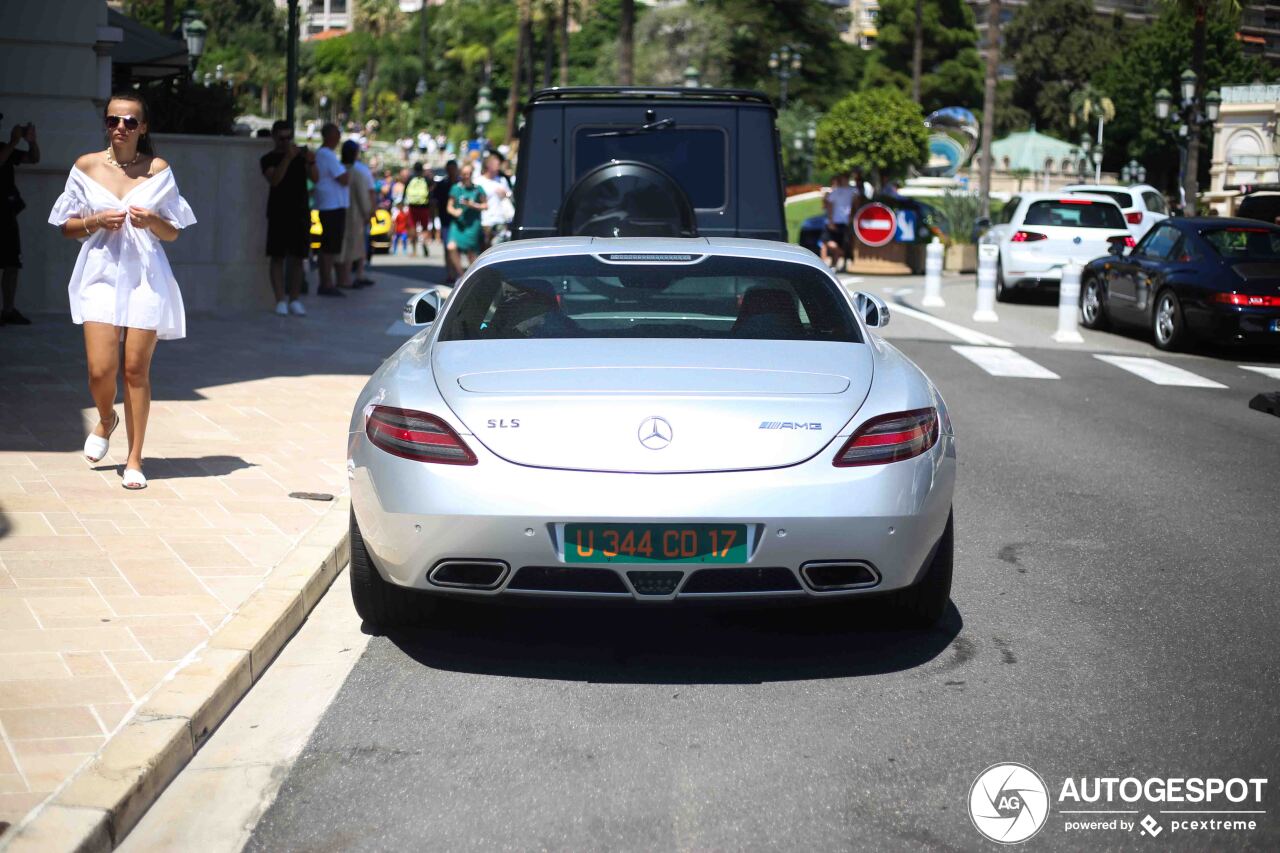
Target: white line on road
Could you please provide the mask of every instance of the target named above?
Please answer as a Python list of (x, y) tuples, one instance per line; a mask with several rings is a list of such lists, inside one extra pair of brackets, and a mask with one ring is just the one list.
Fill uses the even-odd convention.
[(1111, 364), (1157, 385), (1212, 388), (1226, 388), (1227, 386), (1176, 366), (1148, 358), (1104, 355), (1094, 355), (1097, 359)]
[(1280, 379), (1280, 367), (1255, 366), (1247, 365), (1239, 365), (1240, 369), (1256, 372), (1275, 379)]
[(907, 306), (896, 300), (890, 305), (890, 313), (897, 312), (909, 317), (928, 323), (969, 344), (984, 346), (1011, 347), (1010, 343), (990, 335), (942, 319), (922, 311)]
[(1030, 359), (1011, 349), (976, 346), (967, 346), (953, 345), (951, 348), (992, 376), (1018, 378), (1059, 379), (1058, 375)]

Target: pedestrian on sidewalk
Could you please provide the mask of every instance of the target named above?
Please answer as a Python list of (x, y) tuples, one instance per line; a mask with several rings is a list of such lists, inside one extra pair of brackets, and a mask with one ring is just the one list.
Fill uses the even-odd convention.
[(514, 217), (513, 192), (510, 178), (501, 171), (502, 156), (495, 152), (491, 152), (483, 159), (483, 171), (474, 182), (483, 189), (488, 202), (487, 206), (481, 215), (481, 223), (484, 235), (483, 247), (488, 248), (496, 238), (502, 238), (507, 225)]
[(94, 464), (107, 455), (110, 436), (121, 420), (114, 410), (118, 372), (123, 348), (124, 405), (128, 453), (121, 484), (133, 491), (147, 486), (143, 471), (143, 446), (151, 396), (149, 369), (157, 341), (185, 337), (185, 315), (181, 295), (160, 242), (173, 242), (181, 230), (197, 222), (188, 204), (180, 195), (171, 167), (154, 152), (148, 133), (150, 117), (145, 103), (136, 92), (124, 92), (110, 98), (104, 116), (108, 137), (107, 150), (82, 155), (73, 166), (63, 193), (55, 203), (48, 220), (66, 237), (83, 241), (68, 288), (73, 322), (83, 325), (90, 390), (100, 418), (83, 446), (86, 458)]
[[(340, 140), (340, 131), (336, 124), (326, 122), (321, 131), (322, 146), (316, 153), (317, 175), (314, 188), (314, 198), (322, 229), (319, 261), (320, 283), (317, 293), (323, 296), (346, 296), (339, 288), (349, 288), (349, 266), (337, 262), (343, 248), (343, 237), (349, 202), (348, 188), (350, 176), (339, 160), (336, 149)], [(337, 282), (335, 287), (335, 265)]]
[[(3, 296), (0, 311), (0, 325), (29, 325), (30, 321), (17, 310), (15, 303), (19, 272), (22, 266), (19, 228), (17, 217), (27, 206), (16, 187), (15, 166), (39, 163), (40, 155), (34, 123), (14, 125), (8, 143), (0, 146), (0, 271), (0, 292)], [(16, 147), (23, 141), (27, 142), (25, 150)]]
[[(275, 148), (260, 158), (260, 167), (270, 186), (267, 208), (267, 254), (270, 260), (270, 281), (276, 301), (275, 314), (283, 316), (291, 314), (304, 317), (306, 310), (300, 299), (302, 284), (303, 266), (310, 250), (310, 219), (307, 180), (315, 181), (318, 175), (314, 153), (293, 143), (293, 126), (283, 119), (273, 123), (272, 132)], [(288, 263), (288, 286), (286, 295), (286, 263)]]
[(484, 235), (481, 224), (481, 214), (488, 207), (484, 190), (473, 182), (473, 165), (469, 163), (461, 168), (459, 182), (451, 189), (448, 206), (452, 222), (450, 226), (447, 251), (460, 278), (463, 271), (461, 260), (463, 254), (467, 255), (468, 267), (475, 261), (477, 255), (483, 248)]
[(423, 163), (419, 161), (413, 165), (413, 175), (405, 186), (404, 199), (408, 206), (414, 225), (412, 241), (415, 251), (420, 239), (422, 243), (423, 256), (429, 256), (428, 239), (432, 229), (430, 201), (430, 183), (424, 173)]
[(342, 146), (341, 161), (350, 177), (348, 186), (349, 202), (346, 212), (343, 242), (339, 262), (343, 269), (351, 271), (354, 275), (354, 286), (358, 288), (373, 285), (373, 281), (365, 276), (369, 222), (376, 203), (370, 171), (359, 162), (360, 146), (355, 140), (348, 139)]
[[(450, 194), (458, 179), (459, 170), (457, 160), (451, 159), (446, 163), (444, 176), (438, 176), (431, 189), (432, 206), (440, 224), (440, 237), (442, 244), (447, 247), (450, 237), (450, 229), (453, 219), (449, 211)], [(445, 254), (446, 284), (451, 284), (459, 277), (460, 272), (454, 265), (452, 256), (447, 250)]]
[(834, 270), (842, 264), (847, 264), (846, 255), (855, 191), (849, 184), (848, 174), (837, 174), (832, 177), (832, 186), (822, 202), (826, 212), (826, 227), (822, 239), (820, 258)]

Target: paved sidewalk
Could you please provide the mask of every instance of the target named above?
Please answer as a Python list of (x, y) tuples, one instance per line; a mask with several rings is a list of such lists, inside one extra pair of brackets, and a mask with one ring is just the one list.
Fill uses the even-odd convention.
[(345, 438), (351, 403), (371, 372), (403, 341), (409, 327), (396, 326), (406, 295), (442, 278), (437, 248), (427, 262), (378, 258), (375, 286), (337, 299), (306, 298), (309, 317), (278, 317), (267, 312), (231, 317), (191, 316), (187, 340), (160, 343), (153, 364), (153, 402), (146, 443), (148, 490), (128, 493), (120, 484), (126, 445), (123, 428), (115, 434), (109, 456), (96, 466), (85, 462), (80, 447), (95, 416), (87, 390), (81, 332), (66, 316), (39, 316), (32, 327), (0, 327), (0, 686), (0, 822), (15, 823), (82, 765), (155, 686), (253, 591), (326, 509), (327, 503), (289, 498), (289, 492), (346, 493)]

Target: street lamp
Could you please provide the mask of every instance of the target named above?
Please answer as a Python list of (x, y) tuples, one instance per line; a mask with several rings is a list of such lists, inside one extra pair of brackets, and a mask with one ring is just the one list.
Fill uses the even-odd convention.
[[(1166, 132), (1173, 130), (1176, 134), (1179, 150), (1179, 191), (1184, 210), (1194, 216), (1196, 211), (1197, 163), (1192, 161), (1191, 153), (1193, 148), (1198, 150), (1201, 125), (1212, 125), (1218, 118), (1222, 99), (1218, 92), (1213, 91), (1203, 95), (1203, 110), (1197, 96), (1199, 85), (1198, 76), (1190, 69), (1186, 69), (1179, 77), (1180, 104), (1175, 110), (1171, 94), (1167, 89), (1160, 89), (1155, 96), (1155, 110), (1157, 118), (1162, 122), (1170, 122), (1166, 127)], [(1176, 131), (1172, 123), (1176, 121)]]
[(696, 66), (690, 64), (684, 69), (683, 76), (683, 84), (685, 88), (700, 88), (700, 75)]
[(776, 51), (771, 53), (768, 60), (768, 66), (772, 74), (780, 79), (780, 104), (782, 108), (786, 108), (787, 98), (788, 82), (791, 77), (799, 73), (802, 67), (802, 55), (798, 49), (788, 45), (783, 45)]
[(184, 21), (182, 27), (183, 36), (186, 41), (190, 68), (193, 72), (204, 51), (208, 29), (207, 25), (196, 17), (194, 12), (189, 12)]
[(485, 138), (485, 130), (492, 117), (492, 112), (494, 105), (491, 99), (491, 90), (486, 84), (479, 89), (475, 112), (477, 138)]

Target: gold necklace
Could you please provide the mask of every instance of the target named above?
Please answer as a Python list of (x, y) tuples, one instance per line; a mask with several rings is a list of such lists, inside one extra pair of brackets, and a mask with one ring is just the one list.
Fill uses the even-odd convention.
[(127, 163), (122, 164), (115, 160), (112, 149), (109, 147), (106, 152), (107, 164), (120, 168), (122, 171), (137, 163), (142, 156), (141, 152), (136, 152), (134, 158)]

